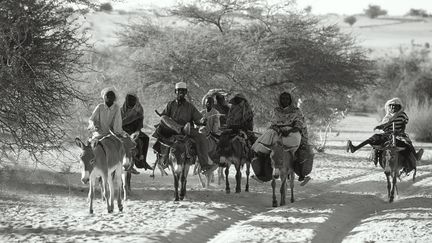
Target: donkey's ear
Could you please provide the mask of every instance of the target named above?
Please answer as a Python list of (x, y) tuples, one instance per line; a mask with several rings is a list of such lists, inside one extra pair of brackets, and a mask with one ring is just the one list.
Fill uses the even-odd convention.
[(78, 147), (83, 148), (85, 146), (81, 140), (81, 139), (77, 137), (76, 139), (75, 137), (75, 142)]

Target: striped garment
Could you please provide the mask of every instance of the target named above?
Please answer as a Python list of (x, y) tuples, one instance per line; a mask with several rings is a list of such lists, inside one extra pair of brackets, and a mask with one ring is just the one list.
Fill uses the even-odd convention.
[(393, 122), (395, 126), (395, 131), (398, 133), (404, 134), (405, 132), (406, 124), (408, 123), (409, 119), (405, 112), (401, 112), (394, 118), (392, 118), (392, 122), (383, 127), (384, 132), (389, 132), (393, 131)]

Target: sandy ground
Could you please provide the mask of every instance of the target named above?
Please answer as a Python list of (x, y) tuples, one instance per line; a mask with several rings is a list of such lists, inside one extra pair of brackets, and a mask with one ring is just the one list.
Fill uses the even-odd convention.
[[(10, 165), (0, 170), (0, 242), (196, 242), (420, 242), (432, 242), (432, 197), (430, 193), (432, 186), (432, 164), (430, 160), (432, 152), (431, 144), (415, 144), (426, 148), (424, 159), (418, 169), (417, 179), (414, 183), (410, 177), (405, 177), (398, 183), (399, 193), (393, 204), (387, 202), (385, 177), (382, 170), (366, 160), (369, 150), (365, 149), (353, 155), (343, 151), (344, 140), (350, 138), (357, 142), (368, 137), (370, 128), (377, 120), (373, 117), (348, 117), (337, 126), (340, 135), (330, 134), (329, 149), (324, 153), (316, 155), (312, 179), (306, 186), (302, 187), (296, 181), (295, 190), (295, 202), (282, 207), (271, 208), (271, 183), (261, 183), (251, 180), (250, 192), (225, 194), (223, 185), (212, 184), (211, 188), (205, 189), (200, 186), (197, 176), (190, 175), (188, 179), (188, 191), (185, 201), (173, 202), (172, 175), (162, 177), (158, 172), (153, 180), (147, 170), (132, 179), (133, 195), (125, 204), (124, 212), (120, 213), (116, 207), (113, 214), (108, 214), (98, 192), (93, 215), (89, 215), (86, 199), (88, 187), (80, 183), (78, 173), (60, 173), (52, 170), (30, 169)], [(77, 171), (77, 162), (72, 162), (71, 172)], [(349, 128), (360, 121), (362, 125), (353, 130)], [(234, 185), (234, 177), (229, 180)]]

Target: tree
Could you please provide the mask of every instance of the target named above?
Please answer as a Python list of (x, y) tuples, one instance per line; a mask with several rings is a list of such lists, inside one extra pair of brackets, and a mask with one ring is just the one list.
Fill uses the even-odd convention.
[[(374, 81), (373, 64), (366, 56), (363, 49), (357, 46), (352, 38), (340, 32), (339, 28), (333, 25), (325, 26), (316, 17), (299, 15), (286, 10), (286, 6), (269, 8), (258, 5), (250, 5), (250, 1), (244, 1), (243, 5), (236, 1), (227, 1), (238, 3), (228, 11), (218, 13), (221, 20), (230, 20), (231, 25), (218, 25), (216, 21), (208, 20), (207, 16), (213, 16), (214, 9), (207, 10), (196, 5), (185, 7), (196, 10), (193, 15), (184, 11), (185, 6), (179, 6), (173, 12), (194, 24), (200, 24), (183, 29), (157, 26), (150, 21), (128, 27), (122, 34), (122, 44), (134, 46), (132, 57), (136, 58), (136, 70), (144, 76), (143, 84), (146, 88), (159, 87), (181, 81), (189, 82), (192, 98), (198, 100), (211, 88), (222, 88), (233, 91), (238, 90), (247, 95), (254, 107), (257, 123), (267, 122), (268, 109), (275, 105), (274, 99), (281, 90), (292, 90), (295, 96), (304, 99), (321, 100), (316, 104), (321, 104), (338, 94), (348, 95), (353, 89), (361, 89)], [(347, 98), (339, 99), (341, 106), (348, 106)], [(211, 0), (220, 3), (227, 2), (223, 0)], [(253, 13), (242, 9), (254, 9)]]
[(407, 15), (411, 16), (422, 17), (429, 17), (429, 15), (426, 10), (422, 9), (415, 9), (411, 8), (407, 14)]
[(348, 25), (352, 26), (356, 23), (357, 19), (354, 15), (350, 15), (352, 16), (348, 16), (344, 18), (344, 22), (350, 24)]
[[(82, 45), (86, 39), (76, 36), (77, 27), (72, 26), (74, 10), (63, 5), (60, 1), (50, 0), (3, 0), (0, 9), (0, 131), (2, 138), (0, 142), (0, 149), (4, 154), (9, 151), (24, 150), (33, 155), (54, 148), (59, 148), (65, 135), (65, 130), (62, 124), (67, 122), (70, 116), (69, 109), (75, 101), (83, 98), (77, 88), (77, 84), (72, 75), (81, 70)], [(81, 4), (87, 1), (68, 1)]]
[(382, 9), (381, 8), (379, 5), (368, 5), (368, 8), (364, 10), (365, 14), (369, 17), (371, 18), (375, 18), (382, 15), (387, 15), (387, 11)]
[(112, 5), (109, 3), (102, 3), (99, 8), (99, 11), (102, 11), (111, 12), (113, 9)]

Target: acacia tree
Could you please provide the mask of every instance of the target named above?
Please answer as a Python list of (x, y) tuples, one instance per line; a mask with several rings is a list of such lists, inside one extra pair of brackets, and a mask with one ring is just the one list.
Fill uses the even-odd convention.
[[(218, 24), (206, 17), (217, 11), (196, 5), (179, 6), (171, 12), (191, 21), (192, 26), (185, 28), (160, 27), (148, 21), (137, 25), (129, 26), (123, 34), (123, 44), (131, 46), (133, 43), (136, 60), (136, 70), (143, 74), (144, 83), (150, 85), (158, 85), (180, 81), (187, 81), (198, 98), (211, 88), (224, 88), (230, 90), (240, 90), (250, 98), (258, 121), (264, 121), (270, 107), (275, 105), (273, 98), (282, 90), (288, 89), (304, 100), (309, 99), (322, 101), (314, 103), (325, 109), (335, 108), (334, 102), (330, 102), (339, 93), (346, 98), (335, 100), (340, 102), (339, 107), (346, 108), (349, 104), (347, 95), (354, 89), (360, 89), (373, 82), (374, 76), (372, 62), (367, 59), (363, 50), (357, 46), (351, 37), (340, 32), (336, 26), (324, 26), (318, 19), (288, 10), (286, 6), (269, 6), (257, 4), (259, 1), (241, 1), (209, 0), (212, 4), (219, 3), (224, 11), (217, 12), (222, 23), (232, 23), (228, 25), (222, 25), (221, 31)], [(329, 116), (328, 112), (322, 112), (323, 116)], [(334, 106), (326, 107), (329, 103)]]
[[(26, 151), (35, 156), (37, 153), (60, 147), (65, 134), (65, 130), (63, 124), (67, 122), (70, 115), (69, 109), (77, 99), (82, 99), (82, 94), (77, 90), (76, 81), (71, 77), (75, 73), (81, 71), (81, 64), (82, 46), (85, 41), (83, 37), (78, 37), (76, 32), (78, 26), (72, 26), (74, 10), (64, 5), (64, 2), (53, 0), (3, 0), (0, 9), (0, 135), (0, 152), (7, 153), (17, 149)], [(87, 0), (70, 0), (70, 3), (88, 4)]]

